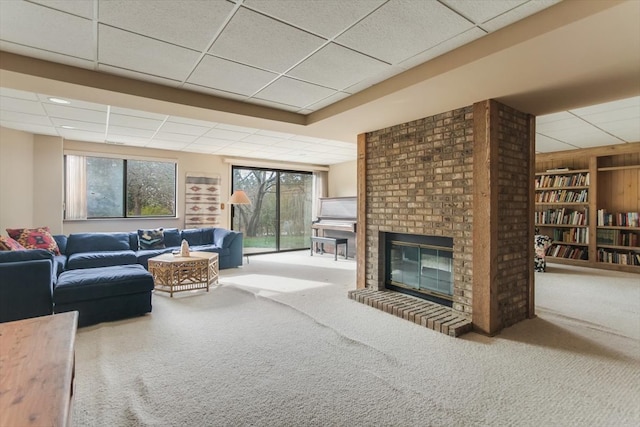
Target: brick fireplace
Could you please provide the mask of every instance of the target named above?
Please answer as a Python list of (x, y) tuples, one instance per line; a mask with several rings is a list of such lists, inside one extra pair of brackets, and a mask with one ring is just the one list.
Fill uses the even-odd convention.
[(387, 236), (396, 234), (447, 238), (453, 242), (451, 268), (453, 282), (448, 315), (471, 322), (475, 330), (488, 334), (495, 334), (501, 329), (533, 315), (532, 222), (534, 117), (492, 100), (361, 135), (358, 142), (358, 288), (373, 291), (388, 291)]

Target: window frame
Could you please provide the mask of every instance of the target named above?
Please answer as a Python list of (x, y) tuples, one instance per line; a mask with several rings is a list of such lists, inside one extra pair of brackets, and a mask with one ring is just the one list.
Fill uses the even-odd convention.
[[(178, 218), (178, 161), (175, 159), (157, 158), (153, 158), (138, 156), (121, 156), (110, 154), (95, 153), (69, 152), (65, 151), (63, 156), (64, 174), (64, 198), (63, 221), (90, 220), (126, 220), (155, 219)], [(85, 158), (106, 158), (122, 161), (122, 184), (123, 188), (122, 195), (122, 216), (89, 216), (87, 209), (88, 204), (85, 200), (85, 209), (86, 213), (84, 218), (67, 218), (68, 188), (68, 161), (67, 156), (81, 156)], [(128, 170), (128, 161), (142, 161), (156, 163), (164, 163), (173, 165), (173, 213), (165, 215), (129, 215), (127, 206), (128, 184), (127, 180)], [(85, 174), (85, 187), (88, 180)]]

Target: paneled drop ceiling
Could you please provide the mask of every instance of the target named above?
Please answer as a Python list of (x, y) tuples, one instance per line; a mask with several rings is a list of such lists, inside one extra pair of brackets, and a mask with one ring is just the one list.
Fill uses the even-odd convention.
[[(296, 0), (221, 0), (199, 1), (103, 0), (0, 0), (0, 47), (2, 51), (101, 73), (114, 75), (292, 113), (305, 117), (323, 110), (419, 65), (527, 19), (557, 4), (560, 0)], [(316, 164), (333, 164), (355, 159), (354, 135), (337, 138), (330, 132), (325, 137), (219, 121), (202, 120), (140, 108), (132, 109), (116, 103), (90, 102), (88, 98), (66, 97), (70, 105), (53, 104), (48, 98), (65, 94), (7, 86), (0, 80), (0, 126), (75, 140)], [(636, 93), (625, 99), (538, 116), (537, 151), (546, 152), (640, 140), (640, 98)], [(509, 93), (495, 94), (509, 99)]]

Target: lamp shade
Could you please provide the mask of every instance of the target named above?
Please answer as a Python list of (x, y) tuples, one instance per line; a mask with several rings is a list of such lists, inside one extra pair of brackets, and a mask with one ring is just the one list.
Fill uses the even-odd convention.
[(228, 201), (229, 204), (251, 204), (250, 200), (244, 191), (240, 190), (235, 190)]

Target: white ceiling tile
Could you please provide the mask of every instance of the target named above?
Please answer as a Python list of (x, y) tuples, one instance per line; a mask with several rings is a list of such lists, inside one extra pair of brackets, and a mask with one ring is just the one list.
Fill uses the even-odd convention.
[(305, 32), (242, 7), (235, 15), (209, 51), (215, 55), (238, 62), (276, 72), (284, 72), (323, 44), (324, 40)]
[(92, 21), (72, 15), (24, 1), (0, 1), (0, 39), (6, 41), (89, 60), (94, 59), (94, 49), (95, 43), (92, 30)]
[(206, 145), (206, 146), (219, 148), (228, 146), (234, 143), (234, 141), (230, 140), (204, 137), (200, 137), (193, 143), (199, 145)]
[(110, 142), (114, 142), (123, 143), (129, 145), (140, 146), (144, 146), (148, 143), (149, 139), (148, 137), (142, 137), (136, 136), (131, 133), (124, 135), (115, 134), (109, 133), (107, 136), (107, 140)]
[(334, 37), (352, 24), (370, 13), (382, 4), (386, 0), (325, 0), (321, 1), (261, 0), (245, 0), (243, 4), (248, 7), (255, 9), (284, 21), (290, 24), (327, 38)]
[(640, 114), (634, 118), (605, 123), (599, 125), (603, 130), (627, 142), (640, 142)]
[(255, 133), (257, 134), (250, 135), (244, 138), (243, 137), (243, 142), (247, 142), (259, 144), (264, 145), (272, 145), (282, 141), (282, 138), (276, 137), (267, 136), (263, 134)]
[(565, 118), (557, 120), (551, 121), (545, 121), (537, 123), (536, 131), (544, 134), (548, 134), (568, 129), (580, 129), (589, 128), (592, 126), (587, 123), (574, 115), (568, 114)]
[(44, 104), (51, 105), (60, 105), (51, 101), (50, 102), (50, 98), (59, 98), (64, 99), (70, 102), (70, 104), (63, 104), (71, 107), (91, 110), (105, 112), (108, 110), (106, 105), (76, 100), (69, 100), (64, 97), (60, 97), (51, 95), (43, 94), (38, 94), (37, 96), (40, 101)]
[(258, 135), (262, 135), (269, 136), (275, 138), (279, 138), (280, 140), (294, 138), (295, 134), (279, 132), (270, 131), (266, 130), (259, 130), (255, 133)]
[(163, 121), (169, 117), (167, 115), (161, 114), (144, 111), (114, 106), (112, 106), (110, 110), (111, 114), (116, 114), (144, 118), (156, 120)]
[(562, 0), (536, 0), (534, 1), (529, 1), (518, 7), (517, 7), (482, 24), (482, 28), (488, 31), (495, 31), (499, 29), (529, 16), (555, 4)]
[(88, 19), (92, 19), (94, 15), (94, 5), (98, 6), (97, 2), (85, 0), (29, 0), (33, 3), (37, 3), (47, 7), (55, 9), (82, 17)]
[(219, 129), (231, 130), (231, 131), (249, 134), (257, 133), (258, 129), (240, 126), (227, 124), (223, 123), (221, 123), (215, 126)]
[(150, 138), (155, 134), (155, 129), (146, 129), (115, 125), (110, 122), (108, 132), (108, 136), (115, 135), (125, 136), (127, 135), (132, 136), (138, 138), (143, 138), (148, 140)]
[(16, 130), (23, 131), (36, 134), (57, 136), (58, 134), (56, 130), (53, 126), (45, 126), (34, 124), (27, 123), (23, 122), (16, 122), (4, 120), (4, 119), (0, 114), (0, 126)]
[(595, 133), (576, 136), (566, 137), (565, 142), (576, 146), (580, 148), (586, 148), (610, 145), (620, 144), (625, 142), (619, 139), (607, 134), (603, 132)]
[(588, 122), (598, 125), (605, 123), (634, 118), (640, 117), (640, 106), (631, 106), (633, 107), (622, 108), (614, 110), (597, 112), (598, 113), (584, 114), (578, 115), (583, 119)]
[(166, 43), (153, 39), (103, 25), (99, 25), (99, 63), (175, 80), (184, 80), (192, 69), (199, 57), (198, 52)]
[(640, 108), (640, 96), (637, 96), (629, 98), (595, 105), (570, 110), (570, 112), (576, 115), (580, 116), (584, 116), (588, 115), (593, 114), (624, 109), (632, 107)]
[(479, 1), (457, 0), (441, 0), (447, 5), (467, 18), (472, 20), (475, 24), (480, 24), (498, 16), (528, 1), (529, 0), (485, 0)]
[(390, 68), (390, 65), (341, 46), (334, 43), (329, 43), (286, 74), (313, 83), (339, 90), (350, 86), (369, 76), (378, 74)]
[(335, 93), (317, 102), (307, 106), (307, 108), (316, 111), (327, 106), (346, 98), (350, 96), (350, 93), (340, 92), (335, 92)]
[(335, 91), (324, 87), (285, 77), (281, 77), (269, 86), (258, 93), (256, 98), (298, 107), (304, 107), (319, 101), (333, 94)]
[(396, 65), (382, 72), (372, 76), (370, 76), (355, 84), (350, 87), (346, 88), (343, 92), (349, 94), (353, 94), (363, 90), (380, 82), (398, 74), (407, 70), (398, 65)]
[(231, 99), (241, 101), (245, 101), (247, 98), (247, 96), (234, 93), (228, 91), (224, 91), (193, 84), (189, 83), (184, 83), (182, 86), (184, 89), (216, 96), (223, 98)]
[(191, 144), (186, 147), (185, 146), (185, 151), (197, 153), (208, 154), (212, 153), (215, 151), (211, 147), (204, 145), (195, 144)]
[(199, 127), (203, 127), (208, 128), (216, 126), (219, 123), (182, 117), (174, 116), (169, 116), (167, 120), (168, 123), (182, 124), (194, 126)]
[(97, 68), (98, 71), (138, 80), (147, 82), (160, 84), (165, 86), (174, 87), (180, 87), (181, 81), (166, 78), (126, 69), (103, 64), (98, 64)]
[(251, 134), (250, 133), (240, 132), (225, 129), (216, 127), (208, 131), (204, 136), (215, 139), (221, 139), (234, 141), (238, 141)]
[(161, 120), (130, 116), (129, 115), (115, 114), (112, 113), (109, 118), (109, 126), (118, 126), (137, 129), (157, 130), (163, 122)]
[(576, 116), (566, 111), (562, 111), (557, 113), (549, 114), (536, 117), (536, 124), (539, 125), (557, 121), (576, 118), (574, 117)]
[(166, 132), (159, 132), (153, 137), (153, 141), (157, 140), (172, 141), (178, 143), (192, 143), (197, 139), (197, 135), (192, 135), (172, 133)]
[(95, 62), (91, 59), (84, 59), (48, 51), (40, 49), (0, 40), (0, 50), (25, 56), (37, 58), (43, 60), (86, 69), (95, 69)]
[(233, 4), (225, 1), (210, 1), (192, 0), (170, 1), (148, 1), (110, 0), (100, 2), (99, 15), (100, 22), (143, 35), (200, 51), (206, 49), (233, 8)]
[(251, 95), (267, 84), (278, 76), (277, 74), (244, 65), (234, 62), (206, 55), (198, 65), (191, 75), (187, 80), (187, 82), (216, 89), (220, 89), (244, 95)]
[(179, 151), (189, 145), (189, 143), (183, 142), (179, 142), (167, 140), (158, 140), (154, 139), (149, 141), (146, 147), (150, 148), (154, 148), (171, 150), (175, 150)]
[(398, 65), (406, 69), (412, 68), (466, 44), (487, 34), (476, 26), (441, 43), (399, 63)]
[[(30, 92), (26, 92), (21, 90), (11, 89), (13, 88), (0, 87), (0, 97), (5, 97), (21, 99), (33, 101), (39, 101), (37, 94)], [(4, 100), (0, 98), (0, 105), (1, 107)], [(44, 109), (43, 112), (44, 114)]]
[(42, 116), (34, 114), (21, 113), (12, 111), (0, 111), (0, 120), (42, 126), (52, 126), (51, 119), (46, 116)]
[(337, 38), (337, 42), (351, 48), (389, 63), (396, 64), (471, 28), (473, 24), (442, 4), (432, 1), (397, 0), (385, 4), (373, 13)]
[(210, 127), (201, 126), (184, 123), (178, 123), (168, 120), (167, 120), (160, 129), (161, 132), (173, 133), (178, 134), (198, 136), (202, 135), (208, 131)]
[(105, 124), (86, 122), (76, 120), (72, 120), (52, 117), (50, 120), (56, 127), (67, 126), (73, 127), (74, 129), (79, 130), (95, 132), (100, 132), (104, 134), (105, 130)]
[(67, 129), (62, 129), (58, 128), (59, 135), (68, 140), (84, 141), (89, 142), (104, 142), (104, 133), (98, 132), (92, 132), (79, 130)]
[(106, 123), (107, 116), (106, 112), (80, 108), (71, 107), (71, 106), (52, 104), (42, 104), (46, 112), (50, 117), (65, 118), (71, 120), (76, 120), (97, 123)]
[(0, 109), (6, 111), (10, 111), (29, 114), (45, 116), (46, 113), (40, 102), (36, 101), (19, 98), (11, 98), (3, 96), (0, 100)]

